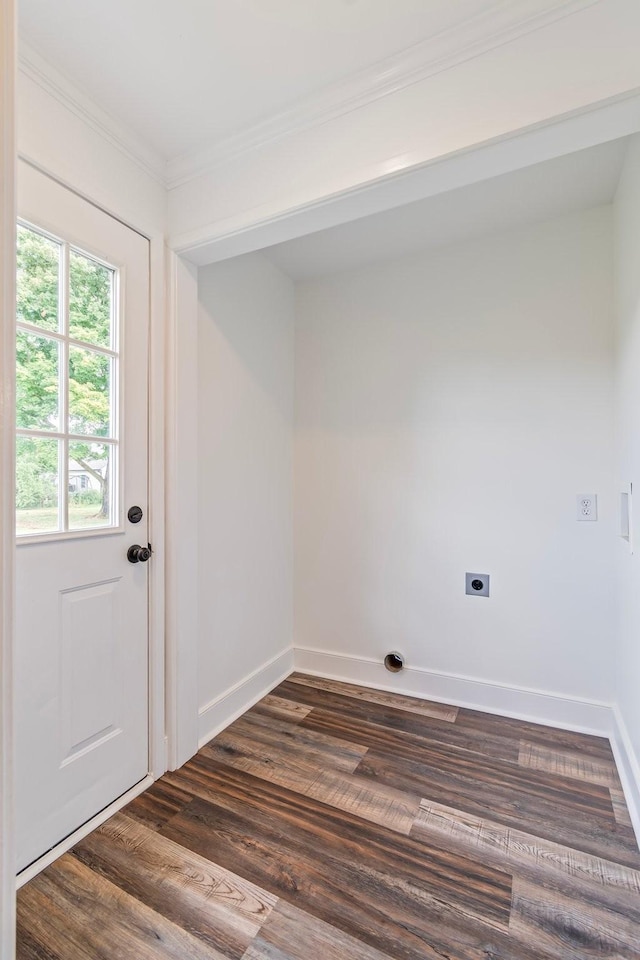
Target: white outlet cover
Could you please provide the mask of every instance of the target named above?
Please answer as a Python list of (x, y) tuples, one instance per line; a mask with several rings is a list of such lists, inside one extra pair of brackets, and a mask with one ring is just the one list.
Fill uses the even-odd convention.
[(598, 517), (597, 512), (597, 494), (577, 494), (577, 521), (597, 521)]

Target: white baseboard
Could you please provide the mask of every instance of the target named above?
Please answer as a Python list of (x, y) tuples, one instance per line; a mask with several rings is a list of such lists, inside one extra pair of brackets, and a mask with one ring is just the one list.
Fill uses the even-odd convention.
[(368, 658), (356, 657), (297, 647), (294, 651), (295, 670), (321, 677), (344, 681), (495, 714), (600, 736), (610, 737), (612, 730), (612, 705), (603, 702), (589, 701), (555, 693), (508, 686), (504, 684), (457, 675), (451, 675), (415, 667), (406, 667), (396, 675), (386, 670), (381, 662)]
[(198, 715), (198, 747), (200, 748), (267, 694), (293, 671), (293, 650), (290, 646), (200, 708)]
[(640, 847), (640, 762), (635, 753), (626, 724), (617, 704), (613, 708), (613, 728), (611, 736), (611, 744), (637, 841)]

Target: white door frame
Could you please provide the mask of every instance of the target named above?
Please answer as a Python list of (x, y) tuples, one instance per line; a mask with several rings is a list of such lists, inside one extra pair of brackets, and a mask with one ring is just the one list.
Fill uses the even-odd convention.
[(197, 455), (198, 405), (197, 348), (198, 298), (197, 267), (170, 251), (168, 266), (167, 354), (166, 409), (167, 413), (166, 534), (167, 541), (166, 648), (168, 767), (175, 770), (198, 751), (198, 565), (197, 552), (198, 508)]
[(166, 492), (165, 387), (167, 358), (166, 339), (166, 252), (164, 236), (150, 237), (149, 358), (149, 433), (148, 438), (149, 460), (149, 537), (154, 551), (149, 573), (149, 774), (155, 781), (168, 769), (167, 759), (166, 676), (166, 639), (165, 635), (166, 613), (165, 589), (166, 583)]
[(0, 956), (10, 959), (14, 954), (15, 926), (15, 861), (13, 835), (13, 737), (12, 706), (13, 684), (12, 653), (14, 592), (13, 585), (15, 540), (14, 465), (14, 397), (15, 363), (14, 357), (16, 192), (15, 188), (16, 148), (15, 120), (16, 17), (15, 0), (0, 0), (0, 181), (0, 288), (2, 292), (0, 311), (0, 502), (0, 529), (2, 536), (0, 547)]

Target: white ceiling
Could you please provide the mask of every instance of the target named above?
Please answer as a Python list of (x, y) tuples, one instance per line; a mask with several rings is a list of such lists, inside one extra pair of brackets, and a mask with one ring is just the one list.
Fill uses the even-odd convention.
[[(81, 113), (91, 115), (91, 102), (98, 108), (97, 125), (109, 131), (109, 116), (115, 121), (115, 135), (160, 181), (170, 186), (199, 173), (217, 158), (234, 156), (310, 116), (322, 124), (327, 105), (356, 103), (360, 93), (369, 91), (372, 97), (391, 92), (396, 82), (412, 84), (422, 68), (499, 44), (520, 31), (534, 30), (542, 23), (597, 0), (265, 0), (54, 0), (18, 0), (20, 34), (27, 72), (29, 64), (73, 102), (75, 87)], [(295, 279), (330, 273), (502, 230), (611, 201), (619, 176), (625, 144), (619, 140), (272, 247), (266, 254)]]
[(20, 37), (106, 112), (130, 128), (168, 161), (212, 146), (349, 77), (444, 30), (451, 29), (479, 13), (498, 6), (494, 0), (356, 0), (107, 0), (19, 0)]
[(559, 216), (611, 202), (619, 180), (627, 141), (623, 138), (538, 164), (488, 180), (276, 245), (264, 250), (264, 255), (293, 279), (300, 280), (356, 268), (369, 264), (403, 256), (422, 249), (431, 249)]

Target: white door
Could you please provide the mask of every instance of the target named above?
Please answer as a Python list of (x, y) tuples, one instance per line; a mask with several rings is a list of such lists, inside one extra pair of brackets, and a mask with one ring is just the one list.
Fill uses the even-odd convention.
[[(128, 550), (131, 545), (148, 546), (147, 471), (147, 407), (149, 247), (146, 239), (26, 164), (19, 165), (17, 313), (17, 431), (16, 518), (17, 522), (16, 691), (16, 798), (18, 871), (25, 867), (146, 776), (148, 769), (148, 562), (129, 562)], [(128, 516), (132, 507), (141, 507), (142, 519), (133, 523)]]

